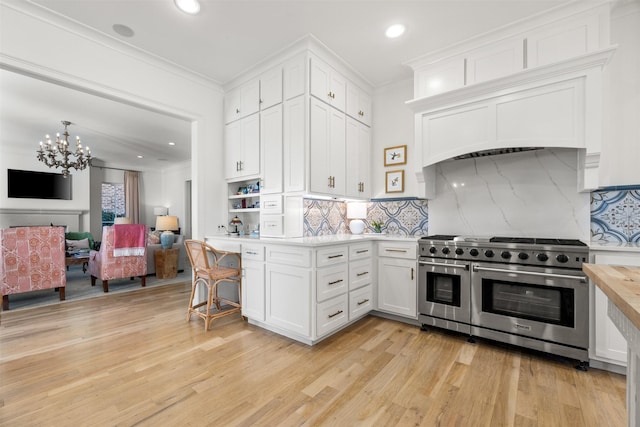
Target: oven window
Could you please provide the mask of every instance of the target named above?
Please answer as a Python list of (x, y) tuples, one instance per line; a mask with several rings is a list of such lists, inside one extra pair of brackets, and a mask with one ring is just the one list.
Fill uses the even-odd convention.
[(486, 279), (482, 279), (482, 310), (488, 312), (570, 327), (574, 327), (574, 290), (565, 288), (543, 286)]
[(460, 307), (460, 276), (440, 273), (428, 272), (427, 275), (427, 301)]

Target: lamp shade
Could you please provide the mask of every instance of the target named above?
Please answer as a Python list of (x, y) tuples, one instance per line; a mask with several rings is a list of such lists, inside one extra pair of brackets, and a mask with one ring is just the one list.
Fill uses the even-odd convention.
[(169, 230), (173, 231), (178, 230), (178, 216), (158, 216), (156, 220), (156, 230), (163, 231)]
[(131, 221), (129, 217), (118, 217), (114, 219), (114, 224), (131, 224)]
[(367, 204), (360, 202), (348, 202), (347, 205), (347, 219), (362, 219), (366, 218), (367, 210)]

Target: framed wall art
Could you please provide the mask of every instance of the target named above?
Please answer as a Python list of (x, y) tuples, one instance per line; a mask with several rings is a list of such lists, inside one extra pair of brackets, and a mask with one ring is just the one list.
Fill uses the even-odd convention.
[(406, 153), (407, 149), (407, 145), (401, 145), (399, 146), (389, 147), (384, 149), (384, 166), (402, 165), (407, 163)]
[(404, 170), (395, 170), (386, 172), (386, 183), (385, 187), (386, 193), (402, 193), (404, 190)]

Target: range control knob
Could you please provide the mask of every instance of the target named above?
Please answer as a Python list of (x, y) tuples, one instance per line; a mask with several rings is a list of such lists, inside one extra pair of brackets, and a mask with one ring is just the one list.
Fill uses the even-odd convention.
[(444, 247), (442, 250), (442, 253), (445, 254), (445, 255), (450, 253), (450, 249), (448, 247)]
[(493, 257), (494, 255), (494, 251), (492, 250), (486, 250), (485, 252), (485, 256), (489, 258)]
[(526, 260), (530, 257), (529, 256), (528, 254), (524, 252), (520, 252), (518, 255), (518, 258), (521, 260)]
[(556, 260), (561, 263), (565, 263), (568, 262), (569, 258), (564, 254), (559, 254), (558, 256), (557, 254)]
[(470, 253), (470, 255), (474, 256), (478, 256), (479, 252), (477, 249), (471, 249), (469, 253)]
[(538, 261), (544, 262), (548, 260), (548, 255), (544, 253), (538, 253), (536, 259), (537, 257)]
[(508, 251), (502, 251), (501, 253), (501, 257), (504, 259), (509, 259), (511, 257), (511, 253)]
[(462, 255), (464, 252), (465, 251), (461, 248), (457, 248), (455, 251), (456, 254), (458, 255)]
[(433, 254), (437, 252), (437, 249), (436, 248), (432, 246), (432, 247), (429, 248), (429, 252)]

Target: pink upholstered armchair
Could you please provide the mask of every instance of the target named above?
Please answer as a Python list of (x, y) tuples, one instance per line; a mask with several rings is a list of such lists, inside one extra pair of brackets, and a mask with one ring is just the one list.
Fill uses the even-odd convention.
[(102, 280), (104, 292), (108, 292), (108, 281), (115, 279), (141, 277), (141, 287), (146, 286), (146, 276), (147, 272), (146, 255), (146, 227), (143, 225), (139, 225), (144, 236), (144, 251), (142, 255), (120, 256), (114, 256), (115, 242), (115, 238), (114, 227), (123, 227), (126, 225), (117, 225), (113, 226), (104, 226), (103, 230), (101, 246), (99, 251), (91, 251), (89, 261), (89, 269), (91, 277), (91, 283), (94, 287), (96, 279)]
[(18, 227), (0, 230), (0, 289), (3, 299), (3, 310), (9, 310), (9, 295), (37, 290), (53, 288), (59, 291), (59, 296), (61, 301), (65, 299), (66, 274), (65, 269), (65, 242), (64, 227)]

